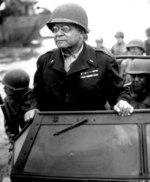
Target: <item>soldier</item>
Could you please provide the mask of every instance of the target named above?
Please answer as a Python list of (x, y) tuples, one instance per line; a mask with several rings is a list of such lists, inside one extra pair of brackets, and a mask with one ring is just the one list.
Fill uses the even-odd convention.
[(102, 37), (100, 38), (95, 40), (96, 44), (96, 47), (94, 48), (102, 50), (107, 53), (110, 54), (112, 54), (110, 50), (103, 45), (103, 38)]
[(98, 49), (106, 50), (105, 49), (105, 48), (103, 44), (103, 38), (99, 37), (101, 38), (95, 40), (97, 50)]
[(30, 101), (30, 96), (31, 90), (29, 87), (29, 83), (30, 79), (28, 74), (23, 70), (19, 69), (12, 69), (8, 71), (7, 71), (2, 80), (2, 82), (4, 86), (4, 90), (6, 94), (6, 96), (4, 99), (4, 105), (6, 113), (4, 115), (5, 118), (4, 123), (6, 133), (8, 136), (11, 142), (15, 139), (14, 138), (25, 125), (26, 123), (24, 120), (24, 114), (29, 108), (31, 100)]
[(126, 44), (124, 41), (124, 33), (120, 31), (115, 34), (115, 38), (117, 39), (117, 42), (113, 45), (111, 49), (111, 53), (116, 56), (119, 55), (125, 55), (127, 53)]
[(118, 66), (114, 58), (100, 50), (97, 50), (85, 43), (85, 35), (89, 32), (88, 27), (88, 18), (85, 10), (80, 5), (70, 3), (58, 6), (52, 13), (50, 21), (47, 24), (48, 28), (53, 32), (55, 42), (58, 48), (50, 51), (40, 56), (37, 62), (37, 70), (34, 77), (34, 85), (32, 97), (33, 101), (30, 110), (25, 115), (26, 121), (32, 119), (37, 111), (52, 111), (85, 110), (104, 110), (107, 99), (111, 105), (115, 105), (114, 110), (123, 116), (131, 114), (133, 112), (133, 108), (126, 100), (129, 95), (123, 91), (123, 87), (122, 80), (118, 72)]
[[(131, 97), (130, 96), (129, 103), (136, 109), (150, 109), (150, 68), (150, 60), (146, 59), (134, 59), (129, 65), (127, 69), (127, 73), (132, 77), (131, 82), (126, 85), (125, 87), (129, 88), (130, 93)], [(118, 144), (123, 145), (132, 145), (132, 143), (130, 137), (126, 132), (122, 126), (115, 126), (116, 131), (118, 139)], [(132, 182), (135, 182), (133, 179)], [(144, 182), (144, 181), (145, 180), (141, 181)]]
[(150, 60), (146, 59), (134, 59), (130, 64), (127, 70), (127, 73), (131, 75), (132, 79), (132, 81), (129, 86), (131, 94), (131, 98), (129, 101), (132, 106), (136, 109), (150, 108), (150, 72)]
[[(145, 46), (143, 41), (139, 39), (134, 39), (132, 40), (128, 43), (126, 47), (127, 47), (128, 55), (134, 55), (132, 56), (139, 55), (144, 55), (145, 51)], [(128, 75), (127, 75), (126, 71), (128, 66), (130, 63), (131, 62), (135, 59), (131, 58), (128, 58), (130, 59), (126, 59), (121, 62), (120, 67), (120, 76), (123, 77), (124, 81), (124, 85), (125, 84), (131, 81), (130, 79), (132, 78)]]
[(131, 55), (144, 55), (145, 51), (145, 45), (143, 41), (139, 39), (134, 39), (132, 40), (126, 45), (128, 53), (126, 54)]

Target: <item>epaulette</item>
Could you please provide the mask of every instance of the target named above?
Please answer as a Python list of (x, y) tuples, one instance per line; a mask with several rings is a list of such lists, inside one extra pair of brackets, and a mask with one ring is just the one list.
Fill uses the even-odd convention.
[(57, 49), (58, 48), (53, 48), (55, 49), (52, 49), (46, 52), (48, 53), (52, 53), (56, 51)]
[(94, 47), (95, 51), (99, 51), (113, 58), (115, 58), (115, 56), (109, 51), (111, 50), (106, 49), (102, 49)]
[(54, 62), (53, 58), (51, 61), (51, 56), (57, 54), (55, 52), (58, 52), (56, 51), (57, 49), (58, 48), (53, 48), (55, 49), (52, 49), (43, 54), (39, 57), (39, 60), (47, 59), (48, 60), (50, 64), (54, 63)]

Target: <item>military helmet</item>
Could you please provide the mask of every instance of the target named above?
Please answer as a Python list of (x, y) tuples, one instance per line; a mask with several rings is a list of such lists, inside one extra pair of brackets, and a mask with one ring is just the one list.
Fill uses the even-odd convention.
[(130, 62), (128, 67), (127, 69), (127, 73), (130, 74), (150, 74), (150, 60), (148, 59), (134, 59), (134, 60)]
[(95, 40), (96, 43), (103, 43), (103, 38), (99, 37), (101, 38)]
[(29, 85), (30, 79), (28, 73), (21, 69), (12, 69), (8, 71), (7, 71), (2, 80), (2, 83), (9, 88), (15, 90), (21, 90), (26, 89)]
[(47, 23), (48, 28), (51, 30), (52, 30), (52, 28), (55, 23), (69, 23), (77, 25), (82, 28), (83, 28), (86, 33), (88, 33), (88, 19), (86, 11), (80, 6), (76, 4), (72, 3), (67, 3), (69, 4), (65, 4), (61, 5), (54, 9), (54, 10), (51, 15), (50, 19)]
[(132, 47), (137, 47), (141, 48), (145, 53), (145, 45), (143, 41), (138, 39), (134, 39), (132, 40), (128, 43), (126, 47), (127, 47), (127, 49), (131, 48)]
[(120, 31), (118, 31), (115, 35), (116, 39), (117, 38), (119, 37), (124, 38), (124, 33)]

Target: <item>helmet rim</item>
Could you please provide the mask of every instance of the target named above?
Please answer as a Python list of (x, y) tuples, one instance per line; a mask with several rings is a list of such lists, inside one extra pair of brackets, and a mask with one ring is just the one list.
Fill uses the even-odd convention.
[(130, 74), (150, 74), (150, 60), (148, 59), (134, 59), (129, 65), (127, 69), (127, 73)]
[(75, 21), (65, 18), (54, 18), (56, 19), (52, 19), (50, 23), (50, 21), (46, 23), (47, 26), (51, 31), (55, 23), (61, 23), (74, 24), (84, 29), (86, 33), (89, 33), (89, 29), (85, 29), (85, 27), (79, 23), (80, 22)]
[(146, 51), (145, 46), (143, 41), (138, 39), (134, 39), (130, 41), (126, 46), (127, 49), (134, 47), (136, 47), (140, 48), (145, 52)]

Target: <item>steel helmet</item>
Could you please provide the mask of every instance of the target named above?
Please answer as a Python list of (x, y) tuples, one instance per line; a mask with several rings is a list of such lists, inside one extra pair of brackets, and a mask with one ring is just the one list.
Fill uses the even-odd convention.
[(115, 35), (116, 39), (118, 37), (124, 38), (124, 33), (120, 31), (116, 33)]
[(76, 4), (72, 3), (67, 3), (69, 4), (65, 4), (61, 5), (54, 9), (54, 10), (51, 15), (49, 22), (47, 22), (47, 25), (50, 30), (52, 30), (53, 25), (56, 23), (70, 23), (75, 24), (84, 29), (87, 34), (88, 32), (88, 19), (86, 11), (80, 6)]
[(143, 41), (139, 39), (134, 39), (132, 40), (128, 43), (126, 47), (127, 47), (127, 49), (131, 48), (132, 47), (137, 47), (141, 48), (145, 53), (145, 45)]
[(8, 71), (7, 71), (2, 80), (2, 83), (6, 86), (14, 90), (21, 90), (26, 89), (29, 85), (30, 80), (29, 76), (24, 70), (20, 69), (13, 69)]
[(130, 62), (128, 67), (127, 69), (127, 73), (130, 74), (150, 74), (150, 60), (148, 59), (134, 59), (134, 60)]

